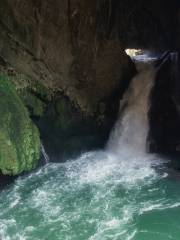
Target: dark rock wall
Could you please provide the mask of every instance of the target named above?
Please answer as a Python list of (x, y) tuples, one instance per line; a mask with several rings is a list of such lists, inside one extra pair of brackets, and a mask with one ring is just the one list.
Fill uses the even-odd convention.
[(128, 69), (128, 65), (130, 61), (128, 57), (124, 52), (120, 42), (115, 38), (108, 40), (99, 38), (95, 31), (97, 30), (96, 17), (97, 1), (83, 1), (77, 0), (71, 1), (64, 0), (60, 1), (42, 0), (33, 1), (20, 0), (2, 0), (0, 6), (0, 13), (1, 17), (0, 26), (0, 55), (11, 63), (15, 68), (29, 76), (40, 81), (47, 87), (55, 91), (62, 91), (86, 113), (93, 115), (102, 99), (110, 97), (113, 91), (118, 87), (124, 73)]
[(178, 61), (178, 53), (170, 53), (167, 57), (165, 61), (160, 68), (157, 73), (154, 86), (152, 90), (151, 97), (151, 105), (149, 113), (150, 125), (149, 141), (150, 147), (150, 151), (154, 152), (163, 153), (174, 153), (180, 151), (180, 112), (179, 89), (180, 91), (179, 84)]
[(2, 0), (0, 4), (0, 55), (11, 63), (15, 68), (29, 76), (40, 81), (49, 88), (53, 89), (53, 91), (62, 91), (79, 106), (87, 114), (92, 114), (97, 107), (97, 103), (111, 95), (114, 90), (119, 86), (123, 74), (129, 63), (129, 58), (124, 54), (124, 49), (128, 47), (134, 47), (158, 49), (172, 49), (177, 47), (178, 43), (177, 39), (178, 25), (178, 0), (169, 1), (158, 0), (147, 1), (137, 0), (135, 5), (133, 0), (92, 0), (94, 1), (70, 0), (55, 1), (49, 0), (34, 0), (30, 1), (22, 0)]
[(24, 73), (32, 78), (42, 82), (42, 84), (54, 91), (62, 91), (73, 101), (88, 115), (92, 115), (97, 109), (99, 104), (102, 100), (111, 96), (113, 91), (119, 87), (125, 71), (129, 71), (128, 66), (130, 61), (124, 52), (125, 47), (136, 47), (158, 49), (176, 48), (177, 44), (178, 20), (178, 0), (168, 1), (158, 0), (146, 1), (138, 0), (135, 5), (133, 0), (91, 0), (84, 1), (80, 0), (64, 0), (60, 1), (44, 0), (34, 0), (30, 1), (22, 0), (2, 0), (0, 4), (0, 55), (18, 70)]
[(146, 48), (154, 50), (175, 49), (179, 44), (177, 37), (178, 29), (179, 31), (178, 21), (178, 17), (179, 1), (177, 0), (168, 1), (160, 0), (153, 0), (149, 1), (139, 0), (133, 1), (135, 0), (100, 0), (99, 9), (100, 12), (99, 17), (99, 28), (102, 36), (110, 37), (117, 34), (121, 42), (125, 48)]
[(76, 150), (80, 151), (94, 147), (102, 147), (104, 142), (107, 140), (109, 132), (115, 122), (119, 107), (119, 101), (132, 76), (136, 73), (135, 66), (129, 57), (125, 54), (123, 46), (116, 35), (112, 39), (102, 38), (98, 31), (98, 1), (66, 0), (34, 0), (30, 1), (24, 0), (2, 0), (0, 4), (0, 55), (2, 59), (25, 77), (15, 83), (17, 88), (30, 111), (31, 116), (36, 122), (40, 129), (43, 142), (51, 157), (62, 158), (72, 147)]
[[(160, 0), (153, 0), (149, 1), (137, 0), (136, 3), (132, 0), (40, 0), (1, 0), (0, 7), (0, 62), (14, 68), (17, 72), (22, 73), (24, 77), (15, 82), (18, 89), (30, 111), (31, 116), (39, 126), (43, 140), (48, 147), (56, 152), (59, 158), (58, 149), (68, 149), (73, 145), (80, 149), (78, 136), (81, 131), (81, 142), (85, 142), (85, 136), (91, 142), (95, 143), (94, 136), (98, 134), (101, 144), (94, 144), (100, 147), (107, 138), (109, 132), (115, 121), (120, 100), (131, 79), (136, 72), (134, 65), (131, 60), (124, 52), (125, 48), (146, 48), (161, 51), (165, 49), (179, 49), (179, 43), (178, 12), (179, 4), (177, 0), (168, 1)], [(61, 147), (57, 146), (61, 138)], [(68, 139), (72, 139), (71, 144)]]

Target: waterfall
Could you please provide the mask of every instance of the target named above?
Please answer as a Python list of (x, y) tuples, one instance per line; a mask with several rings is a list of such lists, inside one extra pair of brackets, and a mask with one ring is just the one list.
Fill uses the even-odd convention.
[[(132, 80), (120, 104), (119, 118), (112, 132), (106, 150), (93, 151), (84, 153), (76, 159), (72, 159), (66, 162), (60, 163), (50, 163), (27, 176), (18, 178), (16, 182), (0, 193), (0, 239), (6, 240), (29, 239), (38, 239), (103, 240), (107, 239), (111, 240), (168, 239), (179, 239), (180, 233), (179, 223), (180, 219), (180, 182), (169, 178), (163, 163), (164, 159), (157, 155), (146, 153), (146, 140), (149, 128), (148, 121), (148, 116), (149, 96), (154, 80), (156, 71), (151, 62), (136, 63), (139, 72)], [(50, 159), (41, 143), (41, 151), (46, 164)]]
[(129, 87), (125, 94), (123, 99), (120, 104), (119, 118), (110, 136), (109, 141), (107, 145), (107, 150), (115, 154), (122, 154), (122, 152), (131, 153), (131, 152), (140, 153), (146, 153), (146, 139), (148, 134), (149, 128), (148, 120), (149, 98), (150, 92), (152, 88), (155, 76), (155, 70), (152, 64), (152, 61), (135, 61), (139, 73), (133, 78)]
[(47, 154), (44, 146), (42, 142), (41, 143), (41, 153), (44, 160), (45, 164), (49, 163), (50, 160), (48, 154)]

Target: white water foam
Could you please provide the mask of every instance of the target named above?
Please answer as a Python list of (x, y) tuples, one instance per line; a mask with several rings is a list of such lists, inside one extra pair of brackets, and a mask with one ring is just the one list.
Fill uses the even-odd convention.
[[(148, 123), (148, 103), (149, 96), (154, 80), (155, 72), (150, 63), (143, 63), (139, 68), (140, 72), (132, 81), (124, 97), (120, 107), (120, 116), (111, 135), (105, 151), (91, 152), (83, 154), (78, 159), (59, 164), (49, 164), (27, 177), (18, 179), (10, 191), (3, 191), (0, 195), (0, 237), (4, 240), (16, 240), (23, 239), (27, 240), (52, 239), (60, 240), (64, 239), (87, 240), (129, 240), (134, 239), (138, 230), (134, 222), (134, 216), (140, 216), (152, 210), (175, 207), (179, 207), (179, 200), (172, 204), (168, 202), (164, 202), (164, 197), (159, 199), (159, 186), (153, 186), (153, 182), (157, 179), (157, 174), (153, 167), (158, 163), (154, 160), (156, 156), (146, 153), (146, 140), (149, 128)], [(147, 195), (158, 196), (158, 200), (146, 200)], [(10, 232), (14, 233), (13, 237)], [(42, 234), (40, 238), (38, 234)]]
[(45, 164), (48, 164), (50, 161), (48, 154), (47, 154), (44, 146), (42, 142), (41, 143), (41, 152), (45, 162)]
[(120, 105), (120, 116), (111, 134), (110, 139), (107, 146), (107, 150), (115, 154), (123, 155), (127, 155), (127, 153), (139, 156), (139, 154), (146, 154), (147, 150), (146, 145), (146, 139), (148, 134), (149, 128), (148, 119), (149, 101), (149, 97), (154, 81), (155, 75), (155, 71), (151, 63), (137, 63), (137, 66), (140, 66), (141, 70), (133, 79), (128, 90), (127, 91)]

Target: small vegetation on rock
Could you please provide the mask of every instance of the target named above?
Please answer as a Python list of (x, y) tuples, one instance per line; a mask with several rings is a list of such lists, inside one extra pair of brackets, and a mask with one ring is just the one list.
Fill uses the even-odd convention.
[(28, 171), (34, 168), (39, 160), (40, 150), (40, 139), (38, 130), (29, 117), (28, 111), (27, 110), (20, 98), (17, 94), (15, 88), (12, 83), (6, 75), (0, 75), (0, 123), (1, 121), (0, 128), (0, 169), (3, 174), (11, 175), (15, 175), (19, 174), (24, 171)]

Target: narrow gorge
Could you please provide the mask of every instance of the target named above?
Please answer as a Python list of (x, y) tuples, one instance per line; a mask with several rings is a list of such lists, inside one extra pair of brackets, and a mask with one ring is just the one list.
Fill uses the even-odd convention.
[(133, 0), (65, 0), (59, 1), (43, 0), (2, 0), (0, 4), (0, 165), (0, 239), (5, 240), (129, 240), (165, 240), (172, 239), (179, 240), (180, 236), (180, 120), (180, 63), (179, 59), (180, 45), (180, 4), (177, 0), (170, 1), (156, 0), (148, 1), (138, 0), (135, 5)]

